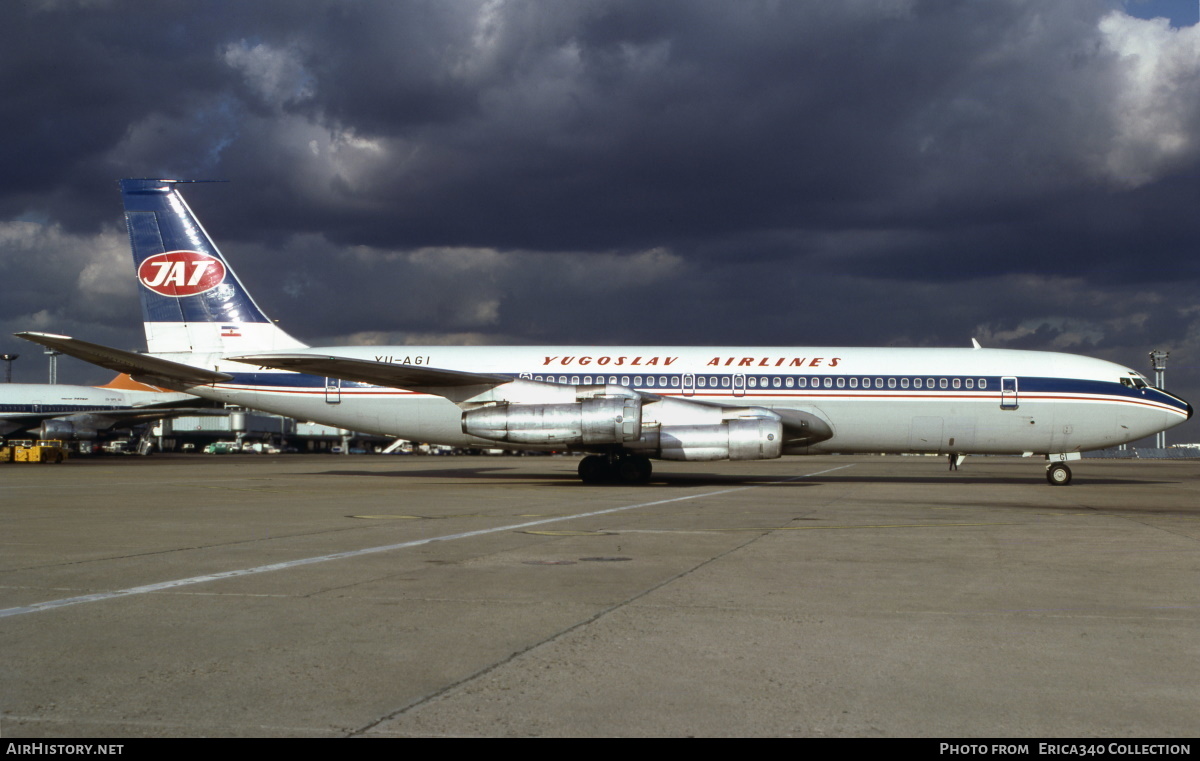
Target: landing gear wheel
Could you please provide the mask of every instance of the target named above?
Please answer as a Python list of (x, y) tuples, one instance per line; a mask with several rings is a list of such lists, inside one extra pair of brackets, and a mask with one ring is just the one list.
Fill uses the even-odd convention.
[(579, 477), (586, 484), (622, 483), (629, 484), (643, 484), (650, 480), (652, 473), (652, 464), (648, 457), (635, 454), (621, 454), (617, 455), (588, 455), (581, 460), (578, 467)]
[(582, 481), (586, 484), (596, 484), (608, 482), (612, 477), (612, 469), (606, 457), (598, 455), (588, 455), (581, 460), (578, 467), (578, 473)]
[(617, 473), (621, 481), (625, 483), (638, 484), (649, 482), (652, 472), (652, 464), (648, 457), (637, 455), (628, 455), (619, 461), (617, 467)]
[(1072, 474), (1068, 466), (1062, 463), (1054, 463), (1048, 467), (1046, 475), (1048, 483), (1055, 486), (1062, 486), (1067, 485), (1071, 482)]

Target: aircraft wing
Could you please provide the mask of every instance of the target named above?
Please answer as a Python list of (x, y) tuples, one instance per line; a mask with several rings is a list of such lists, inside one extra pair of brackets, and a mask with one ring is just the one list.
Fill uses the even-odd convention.
[(64, 421), (75, 422), (75, 418), (87, 418), (83, 422), (93, 423), (99, 429), (140, 424), (151, 421), (183, 417), (228, 416), (229, 410), (199, 407), (153, 408), (142, 407), (137, 409), (105, 411), (72, 415), (58, 415)]
[[(430, 392), (458, 401), (453, 390), (473, 387), (492, 387), (515, 382), (513, 378), (501, 375), (447, 370), (408, 364), (402, 365), (330, 356), (297, 353), (253, 355), (230, 358), (238, 362), (389, 387)], [(833, 431), (828, 421), (814, 411), (794, 409), (763, 409), (762, 413), (780, 418), (787, 446), (804, 446), (833, 437)], [(521, 381), (527, 387), (536, 385), (541, 391), (534, 389), (532, 403), (549, 403), (554, 389), (567, 389), (560, 384), (526, 381)], [(687, 399), (676, 402), (696, 407), (717, 408), (738, 408), (742, 405)], [(626, 389), (629, 395), (638, 397), (647, 405), (669, 398), (657, 394)]]
[(215, 372), (138, 353), (121, 350), (60, 335), (32, 332), (19, 332), (14, 335), (108, 369), (128, 374), (136, 380), (170, 388), (202, 385), (231, 380), (233, 376), (225, 373)]
[(12, 435), (15, 432), (19, 432), (27, 430), (41, 423), (48, 415), (29, 415), (23, 414), (11, 414), (0, 417), (0, 437)]
[(412, 390), (418, 389), (475, 386), (492, 386), (511, 382), (513, 378), (501, 375), (447, 370), (418, 365), (386, 363), (340, 357), (297, 353), (293, 354), (272, 354), (231, 357), (232, 361), (297, 372), (338, 378), (375, 385)]

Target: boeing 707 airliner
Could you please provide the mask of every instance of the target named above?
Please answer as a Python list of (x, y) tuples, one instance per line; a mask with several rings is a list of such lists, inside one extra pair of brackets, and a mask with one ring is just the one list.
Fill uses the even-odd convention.
[(981, 348), (643, 347), (565, 347), (363, 346), (309, 347), (280, 329), (259, 308), (182, 197), (178, 180), (131, 179), (120, 182), (144, 317), (148, 354), (127, 352), (63, 336), (24, 332), (19, 336), (153, 384), (228, 403), (358, 431), (455, 446), (580, 451), (579, 475), (586, 483), (649, 481), (653, 459), (686, 461), (775, 459), (785, 455), (852, 453), (1013, 454), (1045, 456), (1049, 484), (1064, 485), (1072, 479), (1067, 463), (1085, 451), (1131, 442), (1184, 422), (1193, 414), (1189, 403), (1149, 384), (1141, 374), (1111, 362), (1070, 354)]

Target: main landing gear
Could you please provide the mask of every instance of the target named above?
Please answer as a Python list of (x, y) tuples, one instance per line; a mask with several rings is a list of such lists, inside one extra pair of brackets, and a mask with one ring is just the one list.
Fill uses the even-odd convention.
[(1054, 462), (1047, 467), (1046, 478), (1050, 485), (1059, 486), (1068, 485), (1071, 481), (1072, 475), (1071, 471), (1067, 465), (1061, 462)]
[(603, 455), (588, 455), (579, 462), (578, 472), (581, 479), (585, 484), (619, 483), (632, 484), (641, 484), (649, 481), (652, 474), (652, 465), (650, 459), (641, 455), (622, 452)]

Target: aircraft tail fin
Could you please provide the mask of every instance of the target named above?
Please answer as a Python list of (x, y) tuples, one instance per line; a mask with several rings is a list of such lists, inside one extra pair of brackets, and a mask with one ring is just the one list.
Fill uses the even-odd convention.
[(120, 181), (127, 225), (138, 280), (148, 349), (151, 354), (176, 353), (223, 353), (302, 348), (306, 346), (274, 324), (256, 304), (176, 188), (180, 180), (126, 179)]
[(118, 373), (112, 380), (105, 384), (97, 386), (97, 388), (119, 390), (145, 391), (156, 392), (164, 392), (165, 389), (143, 383), (136, 381), (127, 373)]

